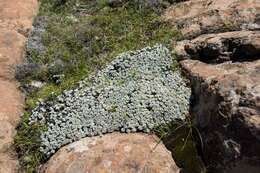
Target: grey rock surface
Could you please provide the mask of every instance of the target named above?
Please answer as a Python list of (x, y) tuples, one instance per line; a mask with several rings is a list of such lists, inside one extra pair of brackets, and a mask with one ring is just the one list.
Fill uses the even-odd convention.
[(32, 111), (31, 122), (39, 121), (48, 124), (48, 130), (42, 133), (41, 137), (42, 141), (42, 151), (48, 156), (52, 154), (61, 147), (67, 144), (87, 136), (92, 136), (99, 135), (115, 131), (127, 132), (134, 132), (139, 131), (148, 132), (157, 126), (166, 123), (179, 119), (184, 119), (189, 110), (189, 101), (191, 93), (180, 73), (171, 69), (173, 60), (168, 49), (159, 44), (153, 47), (148, 47), (138, 51), (125, 53), (120, 55), (112, 62), (90, 79), (85, 80), (80, 82), (78, 87), (72, 90), (66, 91), (61, 95), (57, 97), (57, 100), (52, 103), (39, 103), (38, 107)]

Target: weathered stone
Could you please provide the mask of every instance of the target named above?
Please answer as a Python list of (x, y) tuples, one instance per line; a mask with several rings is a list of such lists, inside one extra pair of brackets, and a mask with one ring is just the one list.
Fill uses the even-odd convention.
[(117, 173), (135, 173), (139, 172), (146, 173), (178, 173), (179, 169), (176, 165), (171, 156), (171, 154), (162, 143), (158, 144), (159, 139), (152, 135), (142, 134), (126, 134), (115, 133), (111, 134), (108, 134), (101, 137), (84, 138), (60, 149), (49, 161), (43, 168), (41, 172), (48, 173), (69, 173), (74, 172)]
[(227, 61), (238, 62), (247, 61), (251, 61), (259, 59), (260, 55), (260, 31), (238, 31), (236, 32), (229, 32), (217, 34), (206, 34), (198, 37), (192, 40), (185, 40), (177, 43), (176, 48), (178, 55), (178, 60), (189, 59), (195, 59), (199, 60), (203, 62), (214, 64), (215, 63), (221, 63)]
[(219, 34), (213, 34), (203, 35), (191, 41), (187, 40), (177, 43), (177, 47), (176, 52), (182, 68), (190, 79), (194, 98), (192, 106), (192, 112), (196, 123), (200, 130), (205, 144), (204, 157), (207, 164), (220, 169), (225, 172), (231, 172), (238, 169), (238, 167), (243, 167), (256, 172), (260, 172), (260, 77), (260, 31), (242, 31), (240, 32), (230, 32)]
[(183, 2), (168, 8), (163, 16), (163, 19), (170, 22), (178, 27), (186, 38), (193, 38), (202, 34), (213, 33), (217, 33), (229, 31), (246, 30), (256, 30), (260, 29), (260, 4), (259, 0), (221, 0), (191, 0), (189, 1)]
[(24, 44), (27, 36), (32, 24), (32, 19), (34, 15), (37, 10), (37, 0), (7, 0), (0, 0), (0, 173), (16, 173), (18, 168), (18, 160), (15, 155), (12, 146), (13, 142), (13, 138), (15, 134), (15, 127), (18, 121), (23, 109), (23, 98), (18, 89), (15, 81), (14, 80), (14, 69), (17, 64), (22, 62)]

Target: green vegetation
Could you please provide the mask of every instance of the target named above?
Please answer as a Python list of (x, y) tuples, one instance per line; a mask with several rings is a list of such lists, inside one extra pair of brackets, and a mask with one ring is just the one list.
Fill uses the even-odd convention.
[(198, 148), (202, 149), (202, 142), (200, 134), (196, 128), (192, 125), (191, 121), (187, 120), (185, 121), (187, 122), (178, 121), (171, 124), (167, 124), (163, 126), (161, 126), (155, 129), (156, 134), (160, 137), (161, 140), (167, 148), (171, 151), (174, 158), (179, 167), (180, 167), (184, 168), (185, 172), (200, 173), (206, 173), (206, 168), (198, 153)]
[[(36, 92), (30, 93), (26, 100), (27, 111), (24, 115), (18, 127), (18, 132), (15, 139), (15, 145), (20, 155), (21, 166), (23, 167), (24, 171), (29, 173), (34, 172), (44, 159), (44, 157), (40, 151), (40, 134), (46, 127), (39, 123), (29, 124), (29, 118), (30, 112), (36, 105), (39, 99), (44, 100), (50, 100), (56, 95), (60, 94), (63, 90), (71, 88), (80, 80), (87, 77), (92, 73), (99, 69), (119, 54), (125, 51), (139, 49), (157, 43), (171, 44), (172, 38), (179, 38), (180, 34), (176, 30), (159, 20), (159, 16), (153, 11), (149, 9), (142, 9), (138, 8), (130, 1), (125, 3), (121, 6), (114, 8), (109, 7), (104, 0), (93, 1), (87, 0), (83, 1), (75, 0), (60, 0), (56, 1), (48, 0), (40, 0), (41, 3), (39, 15), (48, 17), (48, 24), (45, 32), (42, 38), (45, 49), (44, 53), (40, 53), (33, 49), (30, 57), (34, 63), (39, 64), (44, 67), (39, 73), (28, 76), (20, 82), (24, 84), (28, 83), (32, 80), (38, 80), (46, 82), (46, 85)], [(59, 85), (53, 79), (53, 75), (65, 74), (65, 76)], [(57, 60), (61, 61), (63, 66), (61, 67), (55, 64)], [(54, 68), (45, 68), (51, 65), (54, 64)]]
[[(45, 48), (43, 54), (32, 49), (31, 56), (33, 63), (43, 66), (39, 73), (28, 76), (20, 82), (26, 84), (33, 80), (43, 81), (47, 84), (37, 91), (28, 94), (26, 101), (26, 112), (17, 128), (18, 132), (15, 139), (15, 145), (19, 154), (22, 168), (26, 173), (31, 173), (36, 172), (37, 167), (46, 159), (40, 151), (40, 135), (42, 131), (46, 129), (46, 125), (38, 123), (29, 124), (30, 112), (36, 105), (39, 100), (50, 100), (60, 93), (64, 90), (72, 88), (80, 81), (101, 68), (119, 54), (126, 51), (138, 49), (160, 43), (167, 45), (171, 44), (172, 39), (179, 39), (181, 36), (179, 32), (166, 23), (160, 21), (159, 15), (150, 9), (141, 8), (131, 1), (127, 1), (122, 5), (113, 8), (108, 6), (106, 0), (59, 0), (55, 1), (51, 0), (40, 0), (41, 3), (39, 15), (48, 17), (48, 24), (45, 32), (42, 37), (43, 44)], [(197, 152), (193, 143), (190, 129), (185, 126), (178, 128), (174, 126), (161, 127), (158, 131), (164, 142), (170, 142), (168, 146), (172, 151), (178, 162), (183, 162), (183, 166), (190, 170), (196, 169), (197, 170), (201, 169), (197, 156)], [(65, 76), (60, 83), (55, 82), (53, 75), (59, 75), (61, 74)], [(111, 112), (116, 111), (116, 107), (112, 107)], [(198, 167), (189, 166), (196, 163)], [(176, 69), (177, 65), (173, 64), (173, 69)], [(62, 65), (56, 63), (58, 59)], [(124, 82), (119, 80), (119, 85)], [(173, 129), (174, 133), (169, 131)], [(51, 68), (47, 67), (54, 66)]]
[[(54, 68), (44, 69), (40, 73), (27, 77), (26, 81), (35, 80), (47, 81), (47, 85), (35, 94), (34, 92), (28, 100), (30, 104), (37, 101), (40, 98), (44, 100), (48, 99), (49, 95), (52, 93), (58, 94), (65, 89), (71, 88), (80, 80), (89, 76), (90, 74), (99, 69), (119, 54), (129, 50), (134, 50), (158, 43), (170, 44), (173, 38), (180, 38), (180, 33), (167, 24), (160, 21), (159, 16), (150, 9), (143, 10), (137, 9), (133, 3), (127, 3), (121, 7), (113, 8), (106, 6), (106, 1), (86, 1), (82, 4), (78, 1), (71, 0), (67, 1), (61, 0), (57, 1), (43, 0), (41, 2), (40, 15), (47, 15), (49, 19), (47, 29), (43, 36), (43, 44), (46, 50), (42, 55), (37, 50), (33, 50), (33, 56), (31, 57), (34, 62), (43, 66), (54, 64)], [(53, 79), (53, 75), (63, 74), (66, 76), (58, 86)], [(55, 66), (57, 59), (63, 63), (63, 67)]]
[(23, 116), (17, 128), (18, 128), (18, 133), (15, 138), (15, 145), (19, 155), (20, 160), (20, 164), (23, 169), (24, 172), (29, 173), (35, 172), (37, 167), (45, 159), (43, 154), (41, 153), (40, 148), (41, 144), (40, 137), (40, 133), (44, 130), (46, 130), (46, 126), (41, 124), (33, 123), (35, 124), (30, 124), (29, 121), (30, 114), (27, 111)]

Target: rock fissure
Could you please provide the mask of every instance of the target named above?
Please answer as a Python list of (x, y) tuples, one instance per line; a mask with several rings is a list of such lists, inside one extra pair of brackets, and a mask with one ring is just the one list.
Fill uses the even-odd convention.
[(182, 48), (183, 50), (183, 54), (179, 54), (179, 58), (183, 57), (184, 58), (188, 58), (201, 61), (207, 63), (213, 64), (217, 64), (226, 62), (230, 61), (234, 63), (237, 62), (249, 61), (247, 62), (258, 60), (260, 56), (259, 39), (260, 41), (259, 35), (259, 31), (242, 31), (240, 32), (231, 32), (216, 34), (211, 34), (198, 37), (190, 42), (186, 40), (177, 44), (177, 49)]
[[(180, 27), (186, 40), (180, 41), (176, 44), (176, 53), (181, 65), (182, 69), (191, 81), (192, 93), (194, 99), (191, 105), (191, 110), (195, 124), (200, 130), (205, 146), (203, 153), (204, 159), (209, 167), (209, 171), (216, 172), (259, 172), (260, 158), (259, 159), (260, 147), (259, 135), (260, 109), (259, 105), (260, 97), (260, 80), (259, 76), (260, 58), (260, 33), (259, 29), (250, 26), (258, 26), (259, 9), (257, 1), (238, 1), (234, 0), (226, 2), (224, 6), (222, 1), (195, 1), (192, 0), (173, 7), (168, 10), (164, 17), (169, 20), (178, 25), (179, 21), (185, 24)], [(222, 23), (231, 24), (229, 27), (223, 27)], [(176, 18), (171, 19), (171, 14)], [(216, 13), (210, 13), (213, 9)], [(206, 5), (205, 2), (212, 2)]]

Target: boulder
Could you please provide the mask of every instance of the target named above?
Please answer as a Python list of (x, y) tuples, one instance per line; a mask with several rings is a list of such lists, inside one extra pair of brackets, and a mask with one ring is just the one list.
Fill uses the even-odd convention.
[(172, 6), (167, 9), (163, 16), (163, 20), (167, 21), (178, 27), (182, 32), (185, 38), (193, 38), (202, 34), (217, 33), (225, 32), (229, 31), (248, 30), (260, 30), (260, 5), (259, 0), (221, 0), (190, 0)]
[(143, 134), (141, 133), (129, 134), (111, 133), (113, 134), (108, 134), (101, 137), (96, 137), (84, 138), (79, 141), (70, 144), (60, 149), (48, 162), (41, 171), (43, 173), (67, 173), (78, 172), (103, 173), (135, 173), (139, 172), (146, 173), (178, 173), (179, 169), (173, 160), (171, 154), (162, 143), (158, 143), (159, 139), (152, 135)]
[(198, 37), (192, 40), (186, 40), (178, 42), (176, 46), (176, 50), (178, 53), (178, 60), (189, 59), (195, 59), (204, 62), (212, 64), (220, 63), (229, 61), (236, 62), (251, 61), (259, 59), (260, 55), (260, 31), (239, 31), (235, 32), (230, 32), (215, 34), (206, 34)]
[(176, 49), (176, 53), (182, 68), (191, 81), (193, 97), (191, 110), (193, 114), (195, 123), (200, 130), (204, 144), (204, 159), (210, 167), (219, 170), (216, 172), (234, 172), (243, 167), (251, 173), (255, 173), (260, 172), (260, 76), (260, 31), (238, 31), (236, 32), (229, 32), (217, 34), (208, 34), (200, 36), (192, 40), (185, 40), (177, 43)]

